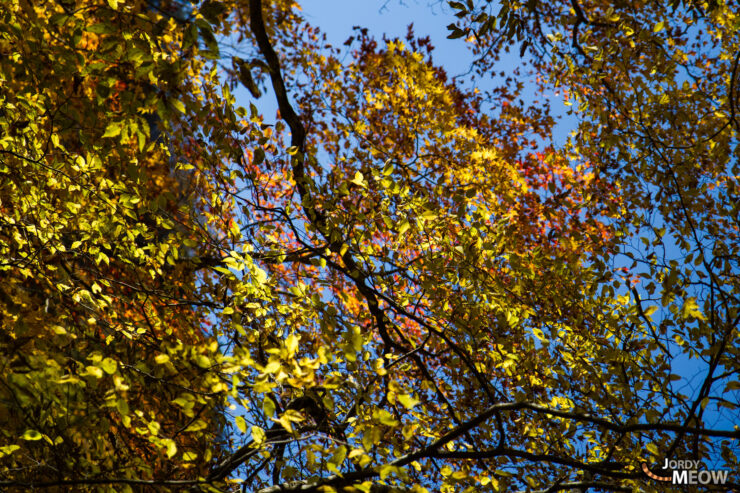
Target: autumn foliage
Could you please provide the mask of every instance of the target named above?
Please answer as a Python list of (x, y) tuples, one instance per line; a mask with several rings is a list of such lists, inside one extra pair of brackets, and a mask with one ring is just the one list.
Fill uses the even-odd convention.
[[(673, 485), (648, 478), (667, 459), (694, 459), (709, 468), (737, 469), (739, 384), (737, 93), (739, 39), (736, 14), (725, 3), (564, 2), (449, 2), (457, 20), (449, 34), (477, 55), (470, 82), (449, 76), (435, 61), (432, 42), (410, 29), (404, 39), (388, 39), (361, 28), (341, 47), (332, 47), (292, 1), (85, 0), (36, 2), (13, 0), (0, 10), (0, 489), (65, 491), (440, 492), (463, 491), (670, 491)], [(562, 93), (578, 119), (563, 146), (551, 137), (558, 122), (548, 103), (521, 100), (526, 83), (540, 95)], [(523, 65), (499, 80), (500, 57), (517, 42)], [(730, 475), (726, 484), (701, 486), (724, 492), (740, 480)], [(277, 115), (261, 110), (270, 97), (278, 107)]]

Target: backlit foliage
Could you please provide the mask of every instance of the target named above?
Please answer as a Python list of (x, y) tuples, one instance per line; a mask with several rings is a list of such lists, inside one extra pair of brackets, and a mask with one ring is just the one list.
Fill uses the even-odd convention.
[[(69, 491), (384, 491), (656, 490), (640, 469), (668, 458), (696, 458), (736, 467), (738, 387), (737, 180), (734, 84), (737, 68), (734, 17), (725, 5), (663, 7), (504, 2), (500, 13), (483, 4), (451, 2), (460, 20), (451, 37), (465, 37), (480, 57), (475, 77), (486, 81), (512, 37), (539, 55), (530, 62), (540, 91), (559, 90), (578, 106), (580, 128), (563, 147), (550, 143), (554, 121), (546, 105), (517, 103), (523, 88), (512, 78), (484, 92), (450, 77), (437, 65), (429, 38), (379, 39), (361, 28), (341, 49), (328, 45), (320, 31), (305, 21), (296, 2), (87, 0), (46, 2), (12, 1), (0, 7), (0, 418), (0, 489)], [(697, 393), (681, 387), (693, 374), (679, 365), (702, 372)], [(261, 113), (266, 98), (275, 98), (279, 115)], [(670, 79), (678, 68), (687, 70), (683, 80)]]

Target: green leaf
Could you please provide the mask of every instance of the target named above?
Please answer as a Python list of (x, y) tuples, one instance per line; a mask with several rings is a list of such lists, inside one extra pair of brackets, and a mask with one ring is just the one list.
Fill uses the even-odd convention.
[(340, 467), (346, 458), (347, 456), (347, 447), (343, 445), (339, 445), (336, 449), (328, 461), (328, 465), (330, 466), (330, 470), (335, 473), (338, 473)]
[(97, 34), (110, 34), (114, 32), (114, 27), (107, 23), (102, 22), (93, 25), (87, 26), (85, 29), (86, 31)]
[(215, 25), (219, 24), (219, 19), (217, 18), (226, 11), (226, 7), (220, 2), (215, 0), (206, 0), (201, 6), (199, 10), (201, 14), (208, 22)]

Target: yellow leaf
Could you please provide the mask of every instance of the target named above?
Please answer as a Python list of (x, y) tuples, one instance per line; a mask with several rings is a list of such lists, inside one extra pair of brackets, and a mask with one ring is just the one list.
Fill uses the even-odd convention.
[(263, 406), (262, 404), (263, 411), (266, 417), (270, 417), (274, 416), (276, 407), (275, 404), (271, 398), (266, 396), (263, 400)]
[[(102, 137), (107, 138), (117, 137), (121, 133), (122, 127), (120, 122), (112, 122), (107, 126), (105, 131)], [(116, 0), (111, 0), (114, 1)]]
[(351, 459), (360, 456), (365, 455), (365, 450), (360, 448), (356, 448), (349, 452), (348, 457)]
[(155, 362), (158, 364), (163, 364), (167, 363), (170, 359), (169, 355), (164, 354), (160, 354), (155, 357)]
[(682, 318), (695, 318), (701, 320), (706, 320), (706, 318), (699, 308), (695, 297), (690, 297), (686, 299), (682, 308)]
[(88, 374), (94, 376), (99, 379), (103, 377), (103, 370), (100, 368), (96, 366), (87, 366), (86, 369)]
[(361, 172), (357, 171), (354, 176), (350, 183), (352, 183), (364, 188), (367, 188), (367, 185)]
[(0, 458), (4, 456), (12, 454), (16, 450), (20, 449), (20, 446), (13, 444), (14, 445), (9, 445), (0, 447)]
[(173, 107), (182, 113), (185, 113), (186, 111), (184, 104), (181, 101), (177, 100), (172, 100), (172, 103)]
[(60, 335), (68, 334), (65, 328), (57, 325), (56, 326), (52, 326), (52, 330), (55, 334)]
[(384, 410), (380, 410), (380, 411), (373, 413), (375, 418), (382, 424), (393, 427), (399, 424), (388, 411)]
[(106, 373), (111, 374), (115, 373), (117, 368), (117, 362), (111, 358), (107, 357), (105, 358), (104, 358), (100, 364), (100, 366)]
[(284, 429), (290, 433), (292, 433), (293, 432), (292, 423), (288, 416), (284, 415), (282, 415), (278, 420), (278, 422), (282, 425)]
[(154, 421), (152, 421), (147, 424), (147, 427), (152, 435), (158, 435), (160, 430), (161, 426), (158, 422)]
[(199, 431), (204, 429), (208, 426), (206, 422), (203, 420), (198, 419), (194, 422), (188, 426), (185, 430), (187, 432), (194, 432)]
[(36, 430), (29, 429), (24, 432), (24, 433), (21, 437), (21, 439), (29, 441), (35, 441), (40, 440), (43, 436), (41, 433)]
[(256, 444), (260, 444), (264, 442), (266, 436), (264, 430), (261, 428), (256, 426), (252, 426), (251, 428), (251, 432), (252, 438)]
[(286, 340), (285, 345), (288, 352), (289, 356), (294, 356), (297, 350), (300, 337), (292, 333)]
[(206, 369), (210, 367), (211, 366), (211, 362), (209, 358), (204, 355), (200, 354), (195, 356), (195, 363), (200, 367)]
[(652, 306), (648, 306), (644, 311), (645, 315), (648, 317), (650, 317), (653, 313), (657, 311), (658, 307), (655, 305), (650, 305)]
[(407, 409), (411, 409), (412, 408), (419, 403), (419, 400), (418, 400), (411, 396), (406, 394), (402, 394), (397, 396), (397, 400)]
[(281, 368), (281, 364), (280, 361), (276, 360), (272, 360), (265, 366), (263, 372), (266, 373), (276, 373)]
[(172, 458), (177, 452), (177, 447), (175, 441), (171, 439), (163, 439), (162, 442), (165, 445), (166, 449), (166, 453), (168, 458)]
[(654, 443), (650, 443), (646, 445), (646, 449), (653, 455), (655, 456), (659, 455), (659, 451), (657, 445)]

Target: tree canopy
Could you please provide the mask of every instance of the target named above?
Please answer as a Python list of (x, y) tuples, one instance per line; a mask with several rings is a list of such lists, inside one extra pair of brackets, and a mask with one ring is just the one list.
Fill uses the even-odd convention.
[[(731, 1), (551, 0), (453, 1), (449, 36), (477, 56), (469, 78), (450, 77), (434, 60), (434, 47), (424, 32), (393, 40), (359, 27), (342, 47), (331, 46), (293, 0), (8, 0), (0, 10), (0, 490), (97, 491), (287, 492), (674, 491), (663, 461), (699, 460), (702, 468), (730, 471), (723, 481), (693, 486), (699, 491), (739, 489), (740, 409), (740, 176), (739, 121), (740, 14)], [(575, 129), (562, 145), (552, 138), (558, 119), (546, 95), (561, 94), (574, 115)], [(500, 61), (509, 50), (522, 59), (516, 69)]]

